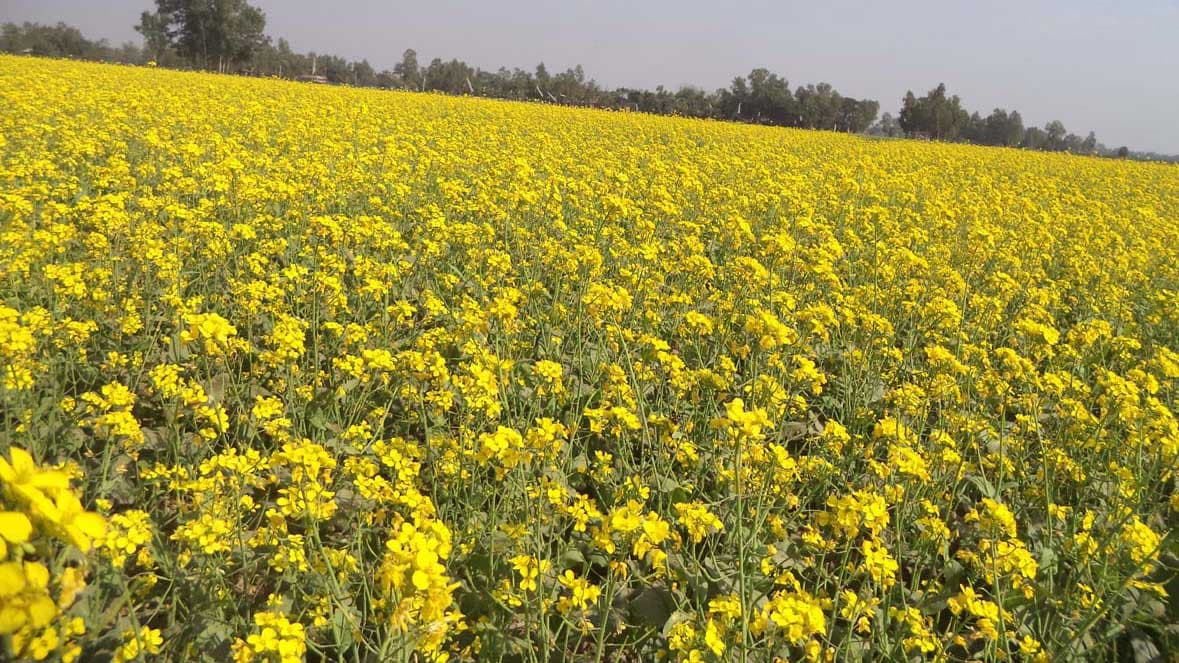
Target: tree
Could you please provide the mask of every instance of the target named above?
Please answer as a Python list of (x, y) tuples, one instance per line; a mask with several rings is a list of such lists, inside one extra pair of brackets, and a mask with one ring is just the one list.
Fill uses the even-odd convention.
[(542, 100), (554, 100), (549, 90), (550, 76), (544, 63), (540, 62), (536, 67), (534, 75), (535, 90), (537, 95)]
[(0, 31), (0, 50), (11, 52), (26, 52), (36, 55), (51, 57), (101, 57), (100, 51), (105, 46), (100, 42), (92, 42), (86, 39), (78, 29), (60, 22), (53, 26), (27, 22), (20, 25), (6, 22)]
[(172, 40), (169, 30), (169, 20), (158, 11), (154, 12), (145, 11), (141, 13), (140, 23), (135, 26), (135, 30), (144, 36), (146, 49), (150, 52), (153, 60), (158, 62), (163, 59), (163, 55), (172, 46)]
[(470, 93), (472, 86), (469, 82), (476, 72), (464, 62), (454, 59), (448, 62), (444, 62), (439, 58), (434, 58), (424, 72), (424, 89), (454, 94)]
[(587, 97), (596, 89), (596, 84), (586, 82), (584, 70), (580, 64), (550, 78), (550, 92), (562, 103), (582, 104), (589, 101)]
[(753, 115), (755, 121), (763, 121), (771, 124), (786, 125), (793, 105), (793, 100), (788, 81), (764, 68), (758, 68), (751, 71), (748, 77), (749, 87), (747, 112)]
[(149, 48), (161, 53), (165, 47), (171, 47), (198, 67), (208, 69), (215, 64), (218, 71), (225, 71), (251, 61), (255, 53), (269, 42), (264, 34), (265, 16), (262, 11), (243, 0), (156, 0), (156, 12), (143, 12), (136, 28), (149, 41)]
[(420, 90), (424, 89), (424, 79), (422, 75), (421, 69), (418, 63), (416, 51), (413, 48), (404, 50), (401, 62), (396, 65), (394, 69), (394, 73), (399, 76), (404, 86), (409, 89)]
[(1094, 132), (1090, 131), (1085, 139), (1081, 142), (1081, 152), (1085, 154), (1093, 154), (1097, 152), (1097, 148), (1098, 142)]
[(842, 97), (837, 124), (838, 130), (854, 133), (860, 133), (868, 130), (876, 118), (880, 103), (874, 100), (859, 100), (848, 97)]
[(674, 95), (672, 106), (672, 112), (678, 115), (701, 118), (713, 116), (714, 107), (709, 95), (702, 89), (690, 86), (682, 86)]
[(304, 54), (295, 52), (284, 38), (279, 38), (276, 45), (267, 44), (254, 56), (254, 70), (264, 74), (277, 75), (288, 78), (294, 78), (305, 75), (311, 74), (313, 69), (318, 67), (317, 56), (313, 53)]
[(1018, 111), (1012, 111), (1008, 116), (1005, 128), (1001, 136), (1006, 146), (1017, 146), (1022, 139), (1024, 132), (1024, 127), (1022, 119)]
[(1068, 132), (1059, 120), (1054, 120), (1045, 125), (1044, 130), (1046, 136), (1045, 145), (1045, 149), (1056, 151), (1063, 151), (1067, 147), (1065, 139)]
[(338, 56), (327, 54), (323, 54), (315, 56), (315, 70), (317, 74), (323, 76), (333, 83), (350, 83), (352, 79), (351, 69), (347, 60)]
[(958, 95), (947, 97), (945, 83), (940, 83), (937, 87), (929, 91), (925, 96), (918, 98), (910, 91), (905, 95), (900, 115), (900, 122), (905, 131), (911, 135), (921, 133), (937, 140), (954, 140), (969, 126), (971, 118), (968, 112), (962, 108)]
[(968, 142), (978, 144), (991, 144), (988, 140), (986, 129), (986, 122), (977, 111), (969, 115), (965, 125), (960, 132), (960, 138)]
[(740, 75), (732, 80), (729, 90), (719, 90), (717, 94), (722, 115), (726, 119), (743, 119), (749, 116), (749, 90), (746, 79)]
[(929, 123), (925, 105), (918, 100), (911, 90), (906, 92), (898, 118), (899, 124), (904, 132), (909, 135), (913, 135), (923, 131)]
[(1042, 129), (1033, 126), (1026, 129), (1021, 145), (1023, 147), (1036, 150), (1047, 149), (1048, 137), (1047, 133)]
[(231, 65), (240, 65), (250, 62), (256, 51), (270, 40), (264, 35), (265, 23), (265, 14), (259, 9), (251, 6), (242, 0), (221, 0), (214, 3), (217, 9), (217, 24), (221, 25), (222, 35), (221, 52), (219, 56), (225, 59), (223, 70)]
[(1127, 146), (1122, 146), (1117, 149), (1116, 154), (1117, 158), (1127, 158), (1129, 155), (1129, 150)]
[(366, 87), (370, 87), (376, 85), (377, 75), (374, 69), (366, 59), (352, 63), (352, 84), (357, 86)]
[(982, 144), (1002, 146), (1017, 146), (1024, 137), (1024, 129), (1021, 116), (1016, 110), (1009, 114), (1005, 109), (996, 108), (983, 122), (978, 136), (971, 140)]
[(832, 130), (837, 129), (842, 99), (830, 84), (824, 82), (817, 85), (800, 86), (795, 93), (795, 106), (797, 119), (794, 126), (812, 129), (825, 129)]
[(119, 47), (113, 47), (105, 40), (90, 41), (78, 29), (63, 23), (50, 25), (26, 22), (22, 24), (6, 23), (0, 26), (0, 51), (18, 53), (23, 53), (51, 57), (63, 57), (131, 63), (140, 63), (146, 61), (143, 52), (134, 44), (126, 43)]
[(891, 113), (885, 112), (880, 118), (879, 122), (872, 126), (870, 130), (871, 134), (885, 137), (894, 138), (902, 136), (904, 132), (896, 118)]
[(397, 78), (395, 72), (388, 70), (382, 70), (376, 74), (374, 85), (383, 89), (391, 89), (396, 87)]

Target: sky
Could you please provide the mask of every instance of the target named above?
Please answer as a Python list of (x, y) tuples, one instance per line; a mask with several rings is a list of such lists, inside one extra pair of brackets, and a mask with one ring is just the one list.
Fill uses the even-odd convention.
[[(542, 60), (551, 73), (581, 63), (587, 75), (607, 87), (699, 86), (712, 91), (760, 65), (786, 77), (792, 86), (827, 81), (843, 94), (880, 100), (882, 112), (897, 112), (906, 89), (922, 94), (943, 81), (968, 109), (987, 115), (994, 107), (1019, 110), (1029, 126), (1058, 119), (1080, 136), (1092, 129), (1106, 146), (1179, 154), (1179, 0), (889, 0), (732, 1), (664, 0), (501, 0), (497, 2), (444, 0), (251, 0), (266, 12), (268, 35), (287, 38), (295, 50), (336, 54), (351, 59), (367, 59), (377, 69), (392, 68), (405, 48), (414, 48), (423, 64), (435, 57), (458, 58), (480, 68), (517, 67), (531, 70)], [(141, 38), (132, 28), (142, 11), (155, 5), (148, 0), (0, 0), (0, 21), (68, 22), (89, 37), (121, 42)]]

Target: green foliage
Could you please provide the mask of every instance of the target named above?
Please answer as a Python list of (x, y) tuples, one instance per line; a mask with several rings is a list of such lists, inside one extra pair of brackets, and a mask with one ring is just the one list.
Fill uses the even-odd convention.
[(0, 51), (20, 54), (130, 63), (140, 63), (146, 61), (140, 49), (132, 43), (126, 43), (118, 47), (113, 47), (105, 40), (90, 41), (78, 29), (61, 22), (54, 25), (48, 25), (26, 22), (22, 24), (6, 23), (0, 26)]
[(156, 13), (144, 12), (136, 29), (144, 36), (152, 50), (161, 50), (164, 45), (174, 48), (179, 55), (188, 59), (198, 68), (211, 69), (215, 64), (218, 71), (225, 71), (233, 66), (250, 62), (256, 51), (269, 40), (264, 34), (265, 16), (261, 10), (242, 0), (156, 0)]
[(931, 90), (923, 97), (915, 97), (911, 91), (905, 94), (899, 120), (903, 129), (910, 134), (920, 134), (936, 140), (954, 140), (969, 126), (970, 116), (962, 107), (958, 95), (947, 96), (945, 83), (940, 83), (937, 87)]

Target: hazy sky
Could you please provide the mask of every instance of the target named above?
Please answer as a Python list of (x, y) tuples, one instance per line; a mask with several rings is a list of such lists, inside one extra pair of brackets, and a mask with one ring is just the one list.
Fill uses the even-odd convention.
[[(895, 112), (906, 89), (922, 94), (942, 80), (971, 109), (986, 114), (996, 106), (1020, 110), (1027, 125), (1058, 119), (1078, 135), (1093, 129), (1107, 146), (1179, 153), (1179, 0), (972, 0), (894, 0), (887, 2), (832, 0), (745, 2), (682, 0), (505, 1), (254, 0), (267, 14), (267, 34), (286, 37), (296, 50), (334, 53), (352, 59), (367, 58), (375, 68), (392, 68), (406, 47), (416, 49), (423, 64), (435, 57), (458, 58), (481, 68), (516, 67), (531, 69), (542, 59), (551, 73), (581, 63), (588, 75), (607, 87), (696, 84), (710, 90), (727, 85), (734, 76), (761, 65), (786, 76), (793, 86), (826, 80), (846, 95), (879, 99), (883, 110)], [(141, 11), (155, 5), (148, 0), (0, 0), (0, 21), (67, 21), (92, 38), (105, 37), (114, 42), (140, 39), (132, 28)]]

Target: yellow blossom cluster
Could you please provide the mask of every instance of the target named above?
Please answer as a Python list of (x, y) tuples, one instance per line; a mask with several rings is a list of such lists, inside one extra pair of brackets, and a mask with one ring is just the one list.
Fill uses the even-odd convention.
[(84, 510), (76, 493), (71, 489), (68, 475), (61, 470), (37, 464), (28, 452), (18, 447), (10, 447), (7, 459), (0, 454), (0, 624), (1, 652), (13, 657), (40, 661), (55, 654), (67, 662), (78, 660), (83, 650), (77, 639), (86, 633), (86, 622), (73, 608), (79, 594), (85, 588), (91, 550), (106, 536), (106, 522), (100, 514)]
[(1176, 652), (1174, 583), (1179, 541), (1179, 169), (1155, 164), (389, 91), (0, 55), (0, 660), (419, 661), (1129, 660), (1140, 652)]

